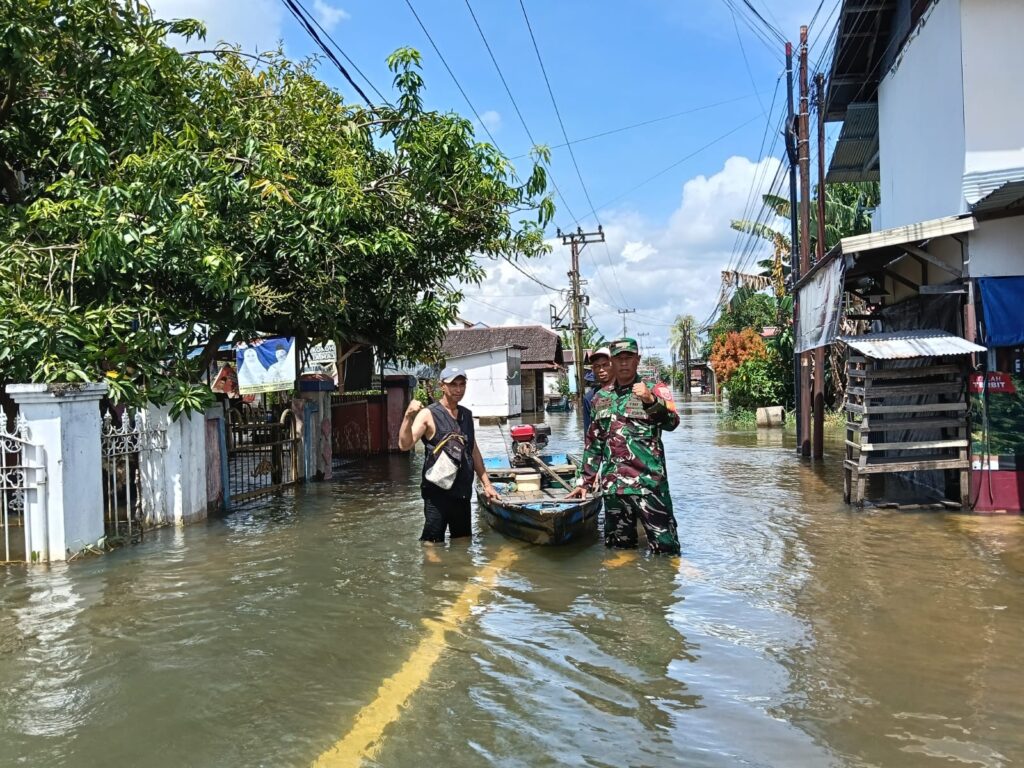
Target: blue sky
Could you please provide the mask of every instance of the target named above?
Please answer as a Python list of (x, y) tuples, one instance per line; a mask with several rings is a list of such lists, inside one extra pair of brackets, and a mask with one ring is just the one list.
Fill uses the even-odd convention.
[[(760, 192), (773, 179), (779, 162), (768, 153), (785, 95), (779, 86), (765, 153), (760, 152), (776, 85), (783, 70), (781, 43), (769, 48), (728, 5), (746, 10), (742, 0), (636, 0), (626, 3), (603, 0), (523, 0), (570, 140), (681, 112), (690, 113), (573, 145), (577, 163), (608, 239), (607, 246), (590, 246), (581, 263), (595, 323), (609, 337), (622, 331), (620, 307), (638, 310), (626, 317), (631, 335), (641, 333), (646, 351), (667, 355), (667, 328), (677, 314), (692, 313), (700, 322), (711, 314), (718, 296), (721, 270), (736, 262), (737, 238), (728, 221), (742, 216), (753, 191)], [(400, 46), (413, 46), (423, 53), (427, 106), (475, 117), (404, 0), (300, 0), (380, 91), (391, 94), (385, 56)], [(536, 141), (554, 147), (551, 176), (584, 229), (597, 227), (568, 150), (554, 146), (565, 142), (533, 48), (519, 0), (469, 0)], [(411, 0), (414, 7), (502, 151), (511, 158), (527, 152), (531, 144), (497, 75), (464, 0)], [(222, 39), (251, 50), (282, 46), (296, 59), (314, 52), (314, 45), (279, 0), (150, 0), (158, 16), (194, 16), (208, 23), (210, 42)], [(550, 304), (562, 305), (565, 300), (505, 264), (488, 264), (488, 279), (480, 287), (468, 287), (462, 316), (491, 325), (548, 322)], [(763, 16), (792, 40), (819, 8), (819, 0), (750, 0)], [(551, 287), (567, 286), (568, 250), (555, 240), (552, 255), (522, 264), (526, 270)], [(825, 0), (811, 34), (813, 65), (834, 23), (837, 0)], [(356, 95), (330, 63), (321, 64), (320, 77), (354, 99)], [(566, 229), (576, 223), (558, 198), (556, 224)]]

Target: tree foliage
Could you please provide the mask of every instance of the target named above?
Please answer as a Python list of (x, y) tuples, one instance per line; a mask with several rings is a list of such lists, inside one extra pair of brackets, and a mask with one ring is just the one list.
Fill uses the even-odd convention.
[(197, 384), (207, 358), (188, 358), (196, 343), (212, 349), (232, 331), (244, 337), (261, 331), (293, 335), (312, 342), (330, 339), (373, 343), (385, 358), (431, 358), (459, 306), (461, 285), (479, 282), (484, 274), (473, 254), (515, 258), (543, 253), (542, 229), (553, 214), (543, 167), (536, 161), (524, 182), (492, 145), (475, 141), (472, 123), (456, 115), (425, 111), (419, 53), (401, 48), (387, 61), (395, 76), (396, 106), (354, 106), (315, 77), (315, 61), (291, 63), (280, 52), (251, 57), (225, 47), (206, 57), (177, 51), (164, 42), (168, 34), (201, 39), (203, 26), (193, 20), (160, 21), (138, 0), (0, 0), (0, 381), (85, 381), (108, 377), (117, 397), (199, 407), (205, 390)]
[(779, 405), (787, 405), (791, 398), (791, 387), (787, 392), (787, 382), (791, 382), (792, 376), (787, 377), (784, 363), (774, 351), (768, 350), (765, 355), (749, 357), (741, 363), (729, 379), (729, 401), (730, 409), (738, 409), (753, 410), (761, 407)]
[(727, 384), (740, 366), (747, 360), (767, 357), (768, 352), (765, 344), (759, 333), (749, 328), (739, 331), (730, 331), (716, 341), (713, 346), (709, 358), (709, 365), (713, 369), (720, 384)]

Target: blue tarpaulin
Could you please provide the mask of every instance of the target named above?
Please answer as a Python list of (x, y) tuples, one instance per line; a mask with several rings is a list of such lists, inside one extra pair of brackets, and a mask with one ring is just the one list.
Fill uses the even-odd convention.
[(985, 344), (990, 347), (1024, 346), (1024, 275), (1011, 277), (997, 277), (977, 278), (982, 295), (983, 314), (985, 325)]

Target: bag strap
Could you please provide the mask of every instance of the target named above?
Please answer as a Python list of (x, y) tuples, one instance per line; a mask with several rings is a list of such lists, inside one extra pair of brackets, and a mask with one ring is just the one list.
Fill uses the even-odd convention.
[(432, 403), (429, 408), (435, 418), (441, 414), (447, 421), (446, 427), (449, 432), (465, 437), (457, 420), (453, 418), (444, 406), (439, 403)]

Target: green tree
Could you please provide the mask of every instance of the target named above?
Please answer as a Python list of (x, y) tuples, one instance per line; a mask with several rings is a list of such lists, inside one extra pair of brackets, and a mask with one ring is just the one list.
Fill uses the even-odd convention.
[[(263, 331), (293, 335), (311, 342), (329, 339), (373, 343), (385, 358), (430, 358), (463, 297), (458, 286), (479, 282), (485, 274), (472, 255), (516, 258), (544, 253), (542, 230), (554, 211), (539, 162), (523, 182), (493, 146), (475, 141), (472, 123), (458, 116), (423, 110), (419, 53), (402, 48), (388, 59), (395, 76), (396, 106), (354, 106), (315, 77), (315, 62), (291, 63), (278, 52), (254, 57), (221, 47), (208, 59), (166, 46), (167, 33), (201, 39), (203, 26), (194, 20), (160, 21), (139, 0), (0, 0), (0, 361), (0, 381), (74, 382), (109, 377), (115, 396), (198, 408), (208, 393), (198, 381), (211, 352), (232, 330), (243, 336)], [(188, 354), (198, 342), (207, 347), (197, 364)]]
[[(589, 325), (584, 327), (581, 334), (583, 350), (593, 350), (606, 345), (608, 341), (595, 326)], [(573, 350), (575, 345), (574, 334), (568, 330), (563, 330), (561, 333), (562, 344), (564, 349)]]
[[(673, 360), (673, 375), (678, 360), (683, 366), (682, 383), (681, 387), (686, 398), (690, 396), (690, 365), (692, 360), (698, 356), (699, 332), (696, 319), (690, 314), (685, 315), (677, 315), (669, 331), (669, 338), (670, 348)], [(674, 386), (678, 383), (673, 381)]]

